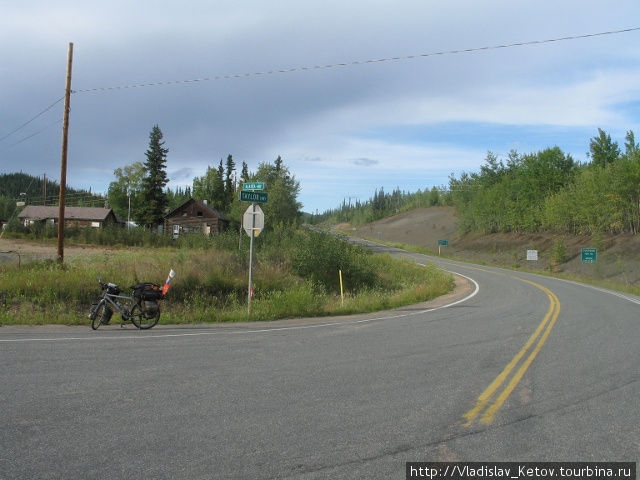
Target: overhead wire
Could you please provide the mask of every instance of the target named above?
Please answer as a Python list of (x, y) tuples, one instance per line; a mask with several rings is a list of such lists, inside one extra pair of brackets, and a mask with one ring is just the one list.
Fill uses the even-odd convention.
[(0, 137), (0, 141), (4, 140), (28, 125), (35, 120), (47, 112), (64, 99), (64, 95), (50, 105), (45, 108), (33, 117), (21, 125), (12, 130), (6, 134), (2, 137)]
[[(408, 60), (438, 56), (458, 54), (526, 46), (581, 39), (639, 31), (640, 26), (616, 30), (539, 40), (535, 40), (463, 49), (450, 50), (409, 55), (344, 62), (321, 65), (312, 65), (295, 67), (257, 72), (218, 75), (192, 79), (175, 80), (92, 88), (72, 90), (72, 93), (87, 93), (160, 86), (195, 83), (228, 79), (234, 79), (290, 73), (326, 69)], [(62, 96), (27, 121), (0, 137), (0, 142), (21, 130), (38, 118), (43, 115), (64, 99)], [(10, 148), (31, 138), (61, 121), (61, 119), (39, 131), (5, 148)]]
[(39, 130), (25, 137), (18, 141), (7, 146), (1, 150), (0, 151), (1, 153), (31, 138), (40, 134), (57, 124), (62, 123), (62, 119), (58, 119)]
[(321, 65), (292, 67), (283, 69), (233, 74), (227, 74), (191, 79), (162, 81), (115, 86), (102, 87), (73, 90), (72, 93), (86, 93), (160, 86), (183, 84), (261, 76), (335, 68), (407, 60), (437, 56), (476, 52), (483, 51), (541, 44), (573, 40), (631, 32), (640, 30), (640, 26), (623, 29), (594, 33), (561, 37), (542, 40), (536, 40), (497, 45), (433, 52), (410, 55), (344, 62)]

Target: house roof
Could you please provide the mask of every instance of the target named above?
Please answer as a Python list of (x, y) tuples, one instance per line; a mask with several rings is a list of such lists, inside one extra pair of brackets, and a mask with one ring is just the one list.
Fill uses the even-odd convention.
[[(112, 214), (112, 209), (89, 207), (74, 207), (66, 206), (64, 215), (66, 220), (79, 220), (104, 221), (111, 212)], [(59, 206), (44, 206), (28, 205), (19, 213), (18, 218), (45, 219), (54, 218), (58, 218), (59, 210)]]
[(187, 204), (191, 202), (198, 204), (201, 208), (205, 209), (214, 214), (220, 219), (224, 221), (229, 221), (224, 215), (215, 209), (212, 208), (206, 204), (201, 201), (197, 200), (192, 197), (184, 202), (179, 206), (165, 215), (165, 218), (168, 218), (174, 215), (176, 212)]

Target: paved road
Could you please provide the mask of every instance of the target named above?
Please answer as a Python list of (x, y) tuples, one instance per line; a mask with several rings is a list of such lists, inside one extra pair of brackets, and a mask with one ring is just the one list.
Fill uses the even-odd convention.
[(335, 320), (306, 320), (199, 328), (159, 328), (146, 332), (116, 328), (92, 332), (89, 327), (41, 328), (0, 327), (0, 478), (339, 478), (404, 478), (406, 461), (638, 461), (640, 454), (639, 366), (640, 362), (640, 299), (555, 279), (429, 258), (384, 247), (376, 247), (421, 263), (433, 261), (472, 280), (465, 300), (443, 309), (407, 308), (397, 312)]

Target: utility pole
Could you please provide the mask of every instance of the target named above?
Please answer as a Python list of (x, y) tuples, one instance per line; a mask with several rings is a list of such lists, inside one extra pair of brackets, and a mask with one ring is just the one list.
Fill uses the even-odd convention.
[(43, 185), (42, 189), (43, 193), (43, 206), (47, 205), (46, 204), (46, 173), (44, 173), (43, 176)]
[(61, 153), (61, 171), (60, 182), (59, 205), (57, 250), (58, 260), (62, 265), (64, 258), (64, 243), (65, 211), (66, 179), (67, 161), (68, 139), (70, 104), (72, 71), (73, 49), (73, 43), (69, 43), (68, 52), (68, 57), (63, 120), (62, 150)]

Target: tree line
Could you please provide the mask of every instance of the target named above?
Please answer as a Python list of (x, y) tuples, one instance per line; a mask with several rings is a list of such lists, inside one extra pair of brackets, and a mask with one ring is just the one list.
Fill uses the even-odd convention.
[(257, 181), (266, 183), (270, 201), (262, 207), (265, 213), (265, 225), (267, 229), (278, 223), (295, 223), (300, 217), (301, 204), (297, 200), (301, 186), (279, 155), (274, 163), (266, 162), (260, 163), (255, 173), (250, 172), (246, 163), (242, 162), (241, 170), (238, 174), (233, 156), (229, 154), (225, 162), (221, 159), (217, 167), (209, 166), (203, 176), (193, 178), (192, 187), (169, 189), (165, 188), (169, 180), (166, 170), (166, 162), (169, 149), (165, 147), (162, 131), (156, 124), (150, 132), (148, 149), (145, 153), (146, 160), (117, 168), (114, 172), (115, 180), (110, 183), (108, 193), (109, 204), (119, 218), (131, 218), (141, 225), (151, 227), (162, 223), (165, 214), (192, 197), (198, 200), (206, 200), (209, 206), (226, 216), (233, 226), (238, 226), (243, 210), (238, 193), (242, 183)]
[(310, 218), (310, 222), (315, 224), (322, 223), (336, 224), (345, 222), (354, 225), (360, 225), (403, 212), (422, 207), (427, 207), (446, 204), (446, 197), (443, 193), (444, 187), (434, 187), (430, 189), (420, 190), (413, 192), (406, 192), (396, 188), (390, 193), (385, 191), (383, 187), (376, 189), (374, 195), (366, 201), (354, 200), (353, 203), (344, 198), (342, 203), (338, 208), (328, 210), (321, 214), (314, 215)]
[(558, 147), (548, 148), (536, 153), (522, 155), (515, 151), (509, 153), (505, 162), (489, 151), (479, 173), (462, 173), (458, 179), (450, 175), (449, 200), (457, 208), (462, 232), (481, 231), (486, 233), (501, 232), (530, 232), (551, 231), (575, 234), (638, 232), (640, 228), (640, 149), (632, 131), (627, 132), (623, 151), (605, 130), (598, 129), (598, 135), (589, 140), (589, 162), (580, 164)]
[(588, 162), (581, 164), (556, 146), (535, 153), (521, 154), (513, 149), (504, 159), (489, 151), (479, 172), (450, 175), (448, 186), (435, 187), (410, 193), (396, 189), (389, 194), (380, 187), (368, 201), (343, 201), (341, 206), (312, 217), (312, 222), (363, 224), (420, 207), (443, 205), (456, 206), (461, 233), (476, 231), (487, 233), (504, 232), (530, 232), (551, 231), (575, 234), (631, 232), (636, 235), (640, 230), (640, 149), (632, 130), (626, 133), (623, 150), (603, 129), (598, 129), (598, 134), (589, 140)]

